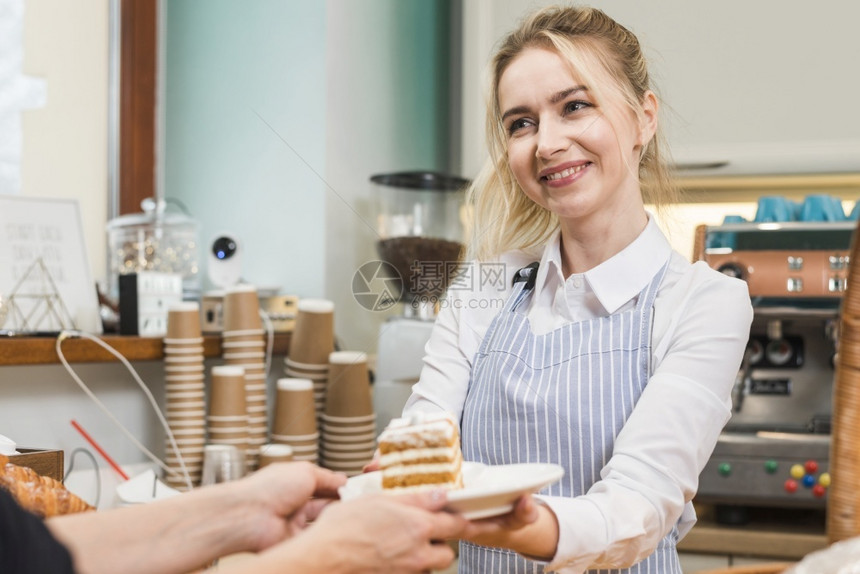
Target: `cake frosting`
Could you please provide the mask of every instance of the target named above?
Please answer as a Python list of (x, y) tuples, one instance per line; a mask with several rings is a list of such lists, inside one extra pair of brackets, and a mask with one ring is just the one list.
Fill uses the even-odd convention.
[(459, 430), (453, 417), (446, 413), (432, 414), (419, 413), (408, 417), (393, 419), (379, 437), (380, 465), (382, 476), (383, 489), (414, 489), (435, 487), (453, 489), (462, 488), (462, 455), (460, 445)]

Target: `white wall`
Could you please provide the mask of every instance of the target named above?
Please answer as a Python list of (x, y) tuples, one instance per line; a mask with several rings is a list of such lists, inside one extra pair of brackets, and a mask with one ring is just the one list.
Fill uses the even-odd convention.
[(37, 197), (75, 198), (79, 201), (88, 256), (93, 278), (97, 280), (104, 278), (106, 249), (105, 226), (107, 218), (108, 62), (109, 0), (88, 0), (84, 2), (58, 2), (51, 0), (25, 0), (23, 74), (43, 78), (46, 82), (47, 100), (46, 107), (23, 111), (22, 195)]
[(353, 275), (364, 262), (379, 259), (374, 247), (378, 239), (374, 207), (375, 196), (369, 178), (373, 174), (422, 169), (444, 171), (447, 160), (447, 100), (446, 83), (440, 72), (445, 69), (447, 53), (438, 36), (447, 26), (435, 7), (445, 2), (428, 2), (327, 0), (326, 181), (326, 296), (335, 302), (336, 330), (345, 349), (375, 352), (379, 329), (385, 318), (394, 314), (366, 310), (357, 303), (352, 292)]

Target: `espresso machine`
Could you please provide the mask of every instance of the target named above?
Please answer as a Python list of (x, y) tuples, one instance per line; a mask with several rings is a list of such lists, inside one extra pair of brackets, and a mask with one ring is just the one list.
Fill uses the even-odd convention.
[(424, 349), (430, 335), (443, 295), (459, 269), (464, 230), (461, 218), (465, 189), (469, 181), (458, 177), (432, 172), (402, 172), (371, 176), (377, 202), (377, 252), (382, 262), (388, 266), (388, 275), (397, 279), (398, 287), (392, 295), (401, 312), (385, 321), (380, 328), (374, 387), (374, 408), (380, 433), (392, 418), (399, 417), (423, 366)]
[(805, 213), (796, 206), (778, 211), (787, 215), (777, 220), (762, 215), (763, 207), (774, 202), (760, 202), (756, 221), (748, 222), (732, 218), (720, 226), (698, 227), (696, 241), (697, 256), (715, 269), (747, 281), (754, 310), (749, 341), (732, 392), (732, 415), (700, 477), (697, 501), (717, 505), (717, 518), (727, 522), (744, 522), (749, 507), (825, 509), (830, 477), (828, 473), (835, 357), (839, 344), (839, 310), (847, 282), (850, 247), (856, 223), (847, 219), (839, 208), (833, 218), (808, 220), (791, 218), (791, 214)]

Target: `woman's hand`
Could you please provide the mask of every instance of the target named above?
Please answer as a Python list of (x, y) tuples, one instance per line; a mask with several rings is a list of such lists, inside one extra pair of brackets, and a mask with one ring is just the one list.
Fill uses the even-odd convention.
[(524, 495), (518, 499), (512, 511), (504, 515), (469, 522), (462, 534), (462, 539), (481, 545), (506, 548), (537, 559), (548, 560), (555, 555), (558, 539), (558, 525), (554, 514), (546, 507), (537, 503), (531, 495)]
[(375, 471), (380, 470), (380, 454), (378, 448), (374, 454), (372, 460), (363, 467), (362, 472), (367, 473)]
[(512, 510), (507, 514), (469, 522), (463, 534), (463, 538), (478, 544), (493, 546), (489, 541), (502, 535), (522, 528), (538, 520), (538, 510), (533, 498), (529, 495), (524, 495), (517, 500)]

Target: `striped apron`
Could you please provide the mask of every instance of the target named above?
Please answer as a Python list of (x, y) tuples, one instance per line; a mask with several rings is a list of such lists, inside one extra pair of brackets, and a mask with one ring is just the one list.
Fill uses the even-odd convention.
[[(516, 310), (532, 293), (537, 266), (523, 268), (502, 311), (492, 322), (476, 356), (462, 416), (462, 444), (465, 460), (494, 465), (521, 463), (558, 463), (566, 470), (562, 480), (540, 491), (547, 496), (581, 497), (600, 477), (600, 472), (611, 456), (615, 439), (630, 414), (648, 381), (653, 303), (666, 266), (642, 289), (634, 308), (609, 316), (568, 324), (543, 335), (533, 335), (525, 311)], [(459, 574), (516, 573), (544, 573), (544, 567), (513, 552), (461, 542)], [(682, 574), (676, 549), (677, 525), (660, 543), (653, 554), (630, 568), (593, 571), (603, 573)]]

